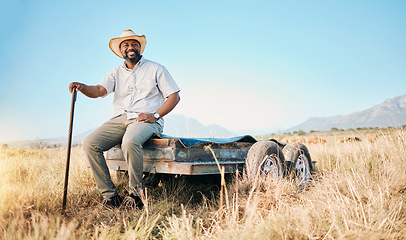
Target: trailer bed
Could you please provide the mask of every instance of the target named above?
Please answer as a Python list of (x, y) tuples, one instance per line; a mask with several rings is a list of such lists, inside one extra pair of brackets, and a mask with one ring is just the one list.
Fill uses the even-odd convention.
[[(219, 174), (219, 166), (224, 167), (225, 173), (231, 173), (237, 170), (241, 171), (245, 163), (245, 159), (250, 148), (256, 141), (252, 136), (244, 136), (233, 138), (222, 139), (218, 138), (214, 139), (206, 138), (207, 139), (178, 138), (170, 137), (163, 135), (156, 135), (143, 144), (143, 151), (144, 161), (143, 168), (145, 173), (159, 173), (189, 175), (198, 175)], [(120, 146), (118, 145), (105, 153), (106, 161), (110, 170), (123, 171), (127, 171), (127, 166)], [(216, 156), (218, 165), (211, 151), (204, 148), (210, 146)]]

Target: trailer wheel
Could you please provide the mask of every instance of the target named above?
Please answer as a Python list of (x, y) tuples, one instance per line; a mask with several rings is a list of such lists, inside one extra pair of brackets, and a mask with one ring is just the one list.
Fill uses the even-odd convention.
[(285, 161), (284, 156), (282, 150), (275, 142), (269, 141), (260, 141), (251, 146), (248, 152), (245, 164), (246, 166), (246, 173), (249, 181), (255, 181), (257, 177), (261, 177), (263, 179), (269, 178), (276, 179), (280, 179), (283, 177), (285, 166)]
[(157, 173), (144, 173), (143, 178), (143, 183), (145, 186), (156, 187), (157, 187), (161, 179), (161, 174)]
[(300, 143), (290, 144), (286, 145), (283, 149), (283, 153), (285, 157), (286, 162), (291, 164), (289, 164), (288, 172), (293, 175), (294, 179), (301, 189), (306, 188), (310, 183), (312, 179), (312, 170), (313, 172), (312, 166), (311, 157), (307, 148), (304, 144)]
[[(149, 186), (154, 187), (158, 186), (159, 182), (161, 179), (161, 174), (155, 173), (144, 173), (143, 176), (143, 183), (145, 186)], [(128, 172), (129, 171), (117, 170), (116, 173), (116, 177), (118, 182), (126, 181), (128, 184), (128, 177), (129, 179)]]

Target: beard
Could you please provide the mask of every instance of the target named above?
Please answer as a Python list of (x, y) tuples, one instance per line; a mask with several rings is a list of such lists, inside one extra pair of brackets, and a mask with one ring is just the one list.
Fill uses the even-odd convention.
[(133, 57), (129, 57), (128, 54), (129, 51), (126, 51), (124, 57), (124, 59), (131, 62), (135, 62), (139, 61), (140, 57), (141, 59), (141, 54), (135, 49), (133, 50), (135, 54), (134, 55)]

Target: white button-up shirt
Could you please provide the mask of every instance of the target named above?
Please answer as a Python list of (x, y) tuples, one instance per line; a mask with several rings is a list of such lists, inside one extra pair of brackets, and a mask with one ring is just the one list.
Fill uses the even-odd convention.
[[(114, 92), (114, 98), (113, 102), (114, 112), (114, 116), (117, 116), (126, 113), (128, 119), (136, 118), (139, 113), (153, 113), (161, 107), (168, 96), (176, 92), (179, 92), (179, 88), (165, 67), (157, 63), (147, 60), (143, 56), (133, 69), (130, 69), (126, 67), (125, 63), (115, 68), (107, 74), (99, 84), (107, 90), (107, 93), (104, 97), (113, 92)], [(163, 120), (162, 118), (158, 122), (163, 128)]]

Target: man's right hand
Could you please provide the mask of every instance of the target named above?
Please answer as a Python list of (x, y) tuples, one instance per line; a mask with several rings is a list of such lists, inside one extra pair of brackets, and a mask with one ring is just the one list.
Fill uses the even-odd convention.
[(103, 86), (99, 85), (94, 86), (92, 85), (86, 85), (82, 83), (77, 82), (73, 82), (69, 84), (69, 90), (72, 94), (74, 88), (76, 88), (76, 91), (79, 91), (88, 97), (95, 98), (105, 96), (107, 93), (106, 89)]
[(76, 91), (79, 91), (83, 88), (84, 84), (77, 82), (73, 82), (69, 84), (69, 90), (72, 94), (74, 88), (76, 88)]

